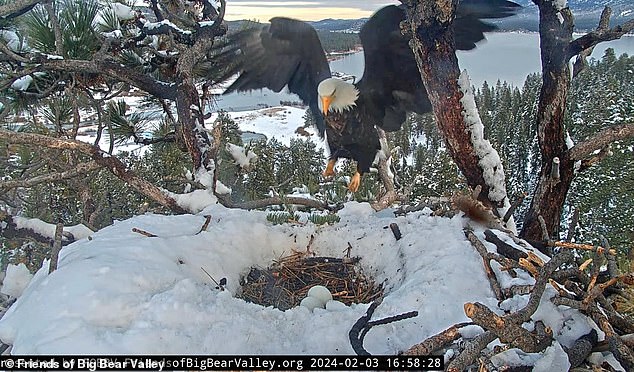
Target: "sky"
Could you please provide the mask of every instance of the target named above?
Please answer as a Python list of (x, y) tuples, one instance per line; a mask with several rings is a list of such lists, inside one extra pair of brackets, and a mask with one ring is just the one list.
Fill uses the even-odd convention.
[(375, 11), (388, 4), (398, 4), (398, 1), (382, 0), (354, 0), (348, 1), (330, 0), (308, 1), (285, 0), (267, 1), (245, 0), (229, 0), (227, 4), (226, 14), (225, 18), (228, 20), (251, 19), (249, 20), (267, 21), (271, 18), (277, 16), (283, 16), (311, 21), (329, 18), (340, 19), (353, 19), (371, 16)]

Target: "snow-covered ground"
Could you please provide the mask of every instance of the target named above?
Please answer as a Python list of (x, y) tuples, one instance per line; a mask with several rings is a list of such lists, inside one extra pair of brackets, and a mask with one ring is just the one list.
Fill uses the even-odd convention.
[[(315, 127), (304, 128), (304, 116), (307, 109), (289, 106), (275, 106), (253, 110), (230, 112), (226, 113), (239, 125), (240, 131), (259, 134), (264, 136), (268, 139), (274, 138), (286, 146), (290, 145), (291, 139), (311, 139), (320, 150), (326, 151), (326, 143), (318, 135)], [(77, 139), (91, 144), (95, 143), (97, 125), (80, 128)], [(117, 144), (115, 152), (120, 151), (125, 151), (140, 154), (147, 146), (136, 144), (130, 139), (127, 143)], [(131, 112), (138, 111), (139, 97), (125, 97), (126, 103), (131, 106)], [(99, 142), (99, 147), (107, 152), (110, 142), (108, 134), (105, 130)], [(207, 128), (212, 128), (218, 114), (214, 113), (206, 122)]]
[[(350, 243), (353, 255), (360, 256), (364, 271), (384, 285), (386, 295), (374, 314), (375, 319), (417, 310), (418, 316), (407, 320), (376, 327), (367, 335), (364, 346), (372, 354), (396, 354), (456, 323), (467, 321), (463, 308), (464, 303), (478, 301), (502, 313), (501, 309), (516, 310), (526, 305), (527, 296), (516, 296), (498, 306), (482, 267), (482, 260), (464, 236), (463, 227), (467, 220), (459, 216), (450, 219), (430, 216), (429, 210), (396, 218), (389, 209), (376, 214), (367, 203), (348, 202), (338, 213), (342, 220), (334, 225), (318, 226), (311, 223), (274, 225), (266, 221), (266, 212), (231, 210), (214, 204), (197, 215), (166, 216), (148, 214), (118, 222), (62, 249), (57, 271), (48, 275), (48, 261), (31, 279), (16, 271), (5, 283), (19, 299), (0, 321), (0, 340), (13, 346), (12, 354), (353, 354), (347, 335), (354, 322), (365, 314), (369, 304), (347, 306), (333, 300), (323, 309), (293, 308), (283, 311), (246, 302), (238, 298), (240, 278), (253, 266), (267, 267), (275, 260), (294, 251), (305, 251), (313, 235), (311, 250), (319, 256), (341, 257)], [(555, 290), (549, 289), (532, 321), (542, 320), (552, 328), (557, 341), (542, 354), (528, 355), (513, 349), (495, 358), (497, 363), (508, 364), (549, 360), (546, 366), (535, 370), (566, 371), (569, 364), (560, 346), (570, 346), (575, 339), (596, 327), (574, 310), (554, 306), (547, 299)], [(533, 283), (528, 275), (513, 279), (505, 273), (498, 272), (504, 285)], [(217, 280), (227, 278), (226, 292), (218, 290), (205, 271)], [(387, 225), (397, 223), (403, 235), (397, 242)], [(473, 325), (464, 331), (464, 337), (473, 337), (483, 330)], [(204, 215), (213, 216), (207, 230), (197, 234), (205, 221)], [(134, 227), (158, 235), (149, 237), (133, 232)], [(20, 295), (16, 283), (30, 280), (28, 285)], [(476, 234), (483, 240), (483, 232), (476, 228)], [(493, 245), (486, 243), (488, 250), (496, 250)]]

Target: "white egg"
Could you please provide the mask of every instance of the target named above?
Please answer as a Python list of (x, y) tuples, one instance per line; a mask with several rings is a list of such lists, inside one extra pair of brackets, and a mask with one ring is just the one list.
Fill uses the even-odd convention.
[(321, 300), (322, 306), (320, 307), (324, 307), (327, 302), (333, 299), (332, 295), (329, 290), (325, 287), (320, 285), (316, 285), (318, 286), (314, 286), (308, 291), (307, 296), (317, 298), (320, 302)]
[(300, 302), (300, 306), (303, 306), (307, 308), (311, 311), (316, 308), (321, 308), (324, 306), (323, 305), (319, 299), (310, 296), (305, 298)]
[(326, 302), (326, 310), (333, 311), (341, 311), (348, 310), (351, 308), (339, 301), (333, 300)]

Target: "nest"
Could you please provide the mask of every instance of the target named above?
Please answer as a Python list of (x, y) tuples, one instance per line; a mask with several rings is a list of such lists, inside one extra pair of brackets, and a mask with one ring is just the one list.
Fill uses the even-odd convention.
[(375, 284), (374, 280), (363, 273), (359, 264), (360, 258), (309, 257), (301, 253), (295, 253), (289, 256), (278, 259), (267, 269), (252, 267), (247, 276), (242, 279), (242, 292), (240, 296), (244, 300), (266, 306), (272, 306), (281, 310), (286, 310), (299, 305), (302, 299), (306, 297), (308, 290), (315, 285), (322, 285), (329, 289), (334, 299), (348, 305), (355, 303), (369, 303), (381, 297), (383, 293), (382, 286)]

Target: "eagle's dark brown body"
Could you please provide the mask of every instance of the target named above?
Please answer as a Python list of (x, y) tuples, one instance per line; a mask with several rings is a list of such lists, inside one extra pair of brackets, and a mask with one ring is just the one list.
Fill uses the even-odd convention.
[(379, 138), (376, 128), (373, 123), (361, 120), (358, 110), (354, 107), (349, 110), (329, 113), (325, 118), (326, 126), (326, 137), (330, 151), (330, 159), (335, 161), (339, 158), (347, 158), (357, 161), (357, 171), (362, 174), (369, 172), (373, 161), (380, 148)]
[[(266, 87), (278, 92), (286, 87), (309, 106), (320, 135), (326, 133), (331, 155), (324, 176), (333, 176), (335, 159), (343, 157), (356, 160), (358, 170), (351, 182), (351, 190), (355, 191), (359, 184), (360, 174), (367, 173), (380, 147), (377, 126), (388, 132), (399, 130), (408, 113), (423, 113), (431, 111), (431, 106), (409, 43), (409, 37), (401, 32), (400, 23), (406, 19), (406, 13), (403, 6), (389, 5), (377, 11), (363, 26), (359, 35), (363, 45), (365, 66), (363, 76), (354, 86), (358, 95), (340, 102), (342, 86), (328, 81), (332, 76), (327, 59), (316, 31), (309, 23), (282, 17), (272, 18), (270, 24), (246, 29), (229, 36), (226, 43), (219, 46), (215, 61), (219, 70), (224, 72), (218, 81), (223, 81), (239, 73), (239, 77), (226, 89), (225, 94), (235, 91), (247, 91)], [(482, 20), (507, 17), (515, 14), (520, 5), (507, 0), (460, 0), (456, 9), (454, 28), (456, 48), (460, 50), (469, 50), (475, 48), (477, 43), (484, 38), (484, 33), (494, 31), (497, 27)], [(331, 89), (317, 90), (327, 81)], [(329, 111), (325, 101), (335, 109)]]

